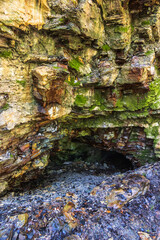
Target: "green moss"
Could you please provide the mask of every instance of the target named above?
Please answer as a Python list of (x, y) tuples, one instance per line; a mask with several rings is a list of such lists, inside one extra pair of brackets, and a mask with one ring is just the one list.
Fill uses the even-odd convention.
[(89, 109), (89, 111), (93, 111), (97, 106), (96, 105), (92, 105)]
[(154, 53), (154, 51), (152, 50), (147, 50), (149, 51), (145, 52), (145, 55), (148, 56)]
[(81, 95), (77, 95), (75, 99), (75, 105), (77, 105), (79, 107), (83, 107), (86, 103), (87, 102), (87, 98), (85, 96)]
[(49, 156), (46, 154), (44, 154), (41, 158), (42, 163), (45, 165), (49, 164), (48, 163)]
[(115, 110), (119, 110), (117, 111), (121, 110), (119, 111), (124, 110), (123, 104), (121, 99), (117, 99), (116, 103)]
[(59, 18), (59, 21), (62, 23), (64, 23), (64, 18)]
[(76, 70), (77, 71), (79, 71), (79, 68), (84, 64), (79, 60), (78, 56), (77, 58), (73, 58), (73, 59), (69, 61), (69, 67), (70, 67)]
[(136, 108), (140, 108), (137, 106), (137, 97), (133, 96), (124, 96), (123, 100), (123, 104), (125, 107), (131, 111), (135, 111), (138, 109)]
[(157, 65), (157, 64), (154, 65), (156, 73), (159, 75), (160, 75), (160, 69)]
[(100, 106), (100, 110), (103, 111), (107, 110), (106, 106), (103, 104)]
[(66, 82), (71, 86), (75, 87), (80, 86), (80, 80), (79, 82), (76, 78), (75, 80), (75, 77), (71, 76), (68, 80), (64, 81)]
[[(144, 117), (148, 115), (147, 113), (147, 109), (152, 108), (153, 108), (153, 104), (155, 105), (156, 103), (159, 104), (158, 99), (156, 102), (157, 96), (157, 95), (160, 96), (160, 92), (159, 88), (153, 88), (154, 84), (155, 86), (155, 81), (154, 83), (152, 82), (150, 86), (150, 90), (148, 93), (142, 94), (129, 95), (125, 95), (117, 99), (116, 106), (114, 109), (114, 110), (121, 111), (128, 110), (135, 113), (130, 117), (134, 116)], [(139, 110), (143, 110), (143, 112), (137, 113), (134, 112)], [(156, 106), (157, 108), (157, 105)]]
[(154, 66), (155, 68), (155, 72), (156, 70), (157, 75), (160, 75), (160, 68), (157, 62), (156, 62)]
[[(106, 112), (105, 115), (106, 116), (98, 115), (90, 115), (90, 117), (88, 118), (81, 119), (77, 119), (77, 121), (76, 122), (71, 120), (70, 123), (68, 121), (67, 129), (70, 128), (71, 130), (80, 128), (83, 129), (90, 128), (88, 129), (95, 128), (107, 128), (112, 126), (110, 125), (117, 127), (123, 126), (124, 123), (121, 121), (115, 116), (115, 117), (110, 113)], [(65, 126), (66, 128), (66, 125)]]
[(142, 109), (146, 106), (146, 100), (144, 95), (140, 95), (139, 94), (135, 95), (127, 95), (123, 97), (123, 106), (129, 110), (132, 111), (134, 111)]
[(137, 142), (138, 141), (138, 137), (136, 132), (132, 132), (129, 139), (129, 142)]
[(116, 100), (114, 110), (119, 111), (125, 110), (124, 109), (122, 101), (121, 92), (116, 88), (112, 90), (112, 94), (116, 97)]
[(142, 21), (141, 25), (144, 26), (150, 25), (150, 21), (149, 20), (145, 20), (143, 21)]
[(78, 137), (82, 137), (91, 135), (91, 131), (88, 129), (83, 130), (78, 132)]
[[(147, 116), (148, 114), (148, 109), (156, 109), (160, 107), (160, 79), (158, 78), (156, 79), (150, 83), (149, 90), (149, 92), (145, 94), (126, 95), (121, 98), (120, 98), (117, 100), (115, 110), (126, 110), (126, 109), (133, 112), (137, 117), (138, 115), (143, 117), (142, 115)], [(134, 112), (137, 111), (138, 110), (143, 110), (143, 112), (137, 113)]]
[(98, 111), (96, 110), (101, 111), (107, 111), (108, 110), (105, 105), (101, 105), (97, 106), (98, 105), (92, 105), (89, 109), (90, 113), (91, 112), (95, 110)]
[(159, 126), (149, 126), (151, 127), (147, 128), (144, 130), (148, 138), (155, 139), (156, 139), (159, 134), (158, 130), (159, 128)]
[(141, 150), (138, 150), (134, 155), (135, 158), (138, 159), (138, 160), (142, 166), (143, 165), (147, 163), (145, 162), (149, 163), (152, 163), (156, 161), (156, 158), (153, 151), (150, 149), (145, 149)]
[(7, 103), (0, 109), (5, 110), (7, 110), (9, 108), (9, 104)]
[(0, 57), (7, 58), (12, 58), (12, 51), (8, 50), (2, 50), (4, 51), (0, 51)]
[(27, 86), (26, 85), (26, 80), (17, 80), (15, 81), (23, 87)]
[(106, 107), (104, 98), (102, 94), (99, 90), (96, 89), (94, 94), (92, 102), (93, 102), (93, 104), (89, 109), (89, 111), (94, 111), (95, 109), (99, 111), (103, 111), (107, 109), (107, 107)]
[(95, 91), (94, 98), (95, 105), (96, 105), (100, 106), (104, 101), (101, 95), (101, 92), (99, 91)]
[(134, 31), (134, 27), (131, 23), (131, 31), (133, 32)]
[(150, 83), (149, 90), (150, 88), (150, 90), (147, 96), (146, 101), (146, 106), (147, 108), (156, 109), (160, 106), (159, 99), (160, 101), (160, 79), (158, 78), (156, 79)]
[(114, 30), (116, 32), (118, 32), (127, 33), (130, 28), (130, 26), (116, 26)]
[[(158, 78), (156, 79), (150, 83), (148, 93), (143, 94), (127, 95), (121, 96), (123, 97), (118, 96), (118, 97), (114, 111), (125, 111), (125, 112), (121, 113), (120, 112), (119, 118), (124, 120), (133, 118), (144, 118), (148, 116), (149, 114), (149, 109), (151, 109), (155, 110), (160, 108), (160, 78)], [(127, 113), (126, 110), (127, 110), (128, 110)]]
[(149, 115), (149, 112), (145, 109), (139, 112), (139, 111), (130, 112), (128, 111), (123, 112), (119, 114), (119, 119), (124, 120), (130, 119), (145, 118)]
[(102, 46), (102, 49), (107, 52), (108, 51), (111, 49), (109, 45), (106, 44)]

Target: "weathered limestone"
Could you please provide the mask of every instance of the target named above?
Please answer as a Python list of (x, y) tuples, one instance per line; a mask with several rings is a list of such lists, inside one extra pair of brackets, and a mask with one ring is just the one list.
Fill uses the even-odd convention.
[(36, 0), (27, 1), (23, 0), (20, 1), (14, 0), (15, 1), (9, 0), (5, 1), (1, 1), (1, 10), (0, 14), (1, 24), (4, 24), (4, 29), (5, 27), (5, 26), (9, 26), (19, 28), (23, 30), (25, 30), (28, 25), (38, 26), (38, 28), (41, 28), (44, 23), (44, 15), (48, 14), (50, 10), (47, 3), (47, 0), (40, 0), (36, 1)]
[(100, 8), (91, 0), (87, 0), (89, 1), (81, 1), (79, 5), (79, 8), (77, 14), (77, 20), (82, 34), (83, 34), (87, 37), (91, 38), (93, 40), (98, 40), (98, 44), (103, 45), (105, 36), (104, 29), (104, 25), (102, 21), (102, 18)]
[(151, 54), (148, 56), (139, 57), (135, 56), (132, 57), (131, 62), (124, 65), (121, 71), (121, 75), (117, 80), (118, 83), (121, 84), (127, 84), (140, 83), (145, 84), (149, 82), (155, 74), (155, 69), (154, 65), (155, 55), (154, 51), (151, 51)]
[(129, 13), (128, 8), (128, 0), (123, 2), (124, 1), (118, 0), (119, 1), (115, 0), (111, 1), (103, 1), (103, 15), (105, 23), (105, 28), (107, 37), (106, 41), (112, 49), (122, 49), (126, 48), (128, 49), (131, 42), (131, 22)]
[(28, 1), (6, 0), (0, 2), (0, 193), (4, 193), (10, 188), (39, 175), (48, 163), (51, 150), (52, 152), (65, 151), (65, 145), (72, 149), (72, 141), (82, 141), (105, 150), (112, 150), (122, 153), (137, 166), (156, 160), (160, 157), (160, 122), (159, 118), (160, 110), (160, 29), (159, 25), (160, 13), (160, 1), (99, 0), (95, 1), (90, 0), (70, 1), (58, 0)]

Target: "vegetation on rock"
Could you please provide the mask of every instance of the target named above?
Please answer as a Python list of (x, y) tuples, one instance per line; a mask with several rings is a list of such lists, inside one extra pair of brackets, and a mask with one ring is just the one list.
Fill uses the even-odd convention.
[(5, 0), (0, 3), (1, 12), (0, 17), (0, 73), (1, 77), (0, 92), (0, 167), (0, 192), (4, 193), (22, 181), (26, 181), (41, 173), (48, 163), (51, 151), (59, 152), (62, 139), (73, 139), (78, 142), (87, 142), (102, 149), (117, 151), (130, 158), (133, 163), (139, 165), (153, 161), (160, 157), (160, 123), (159, 119), (160, 109), (160, 68), (159, 64), (160, 54), (159, 46), (160, 36), (159, 25), (160, 11), (160, 5), (158, 1), (130, 1), (126, 2), (121, 0), (105, 1), (97, 1), (89, 0), (83, 1), (55, 0), (31, 1)]

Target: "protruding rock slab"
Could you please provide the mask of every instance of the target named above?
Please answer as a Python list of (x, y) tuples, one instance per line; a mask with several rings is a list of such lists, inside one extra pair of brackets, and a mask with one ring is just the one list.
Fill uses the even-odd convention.
[(122, 179), (119, 181), (117, 181), (117, 184), (107, 184), (107, 186), (105, 181), (98, 187), (96, 187), (92, 190), (91, 195), (94, 195), (101, 194), (104, 198), (107, 205), (108, 206), (106, 207), (118, 209), (116, 208), (122, 208), (123, 206), (134, 198), (140, 195), (143, 195), (149, 190), (150, 182), (148, 179), (141, 175), (137, 174), (132, 174), (127, 177)]

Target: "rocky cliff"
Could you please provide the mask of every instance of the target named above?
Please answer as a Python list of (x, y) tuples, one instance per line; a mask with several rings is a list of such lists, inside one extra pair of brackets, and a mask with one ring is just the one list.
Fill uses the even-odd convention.
[(65, 152), (74, 148), (74, 143), (83, 142), (100, 149), (116, 151), (125, 155), (135, 166), (154, 161), (160, 157), (160, 66), (160, 0), (47, 0), (27, 0), (0, 0), (0, 155), (0, 192), (4, 193), (22, 181), (27, 181), (40, 173), (47, 166), (51, 153), (53, 161), (56, 153)]

